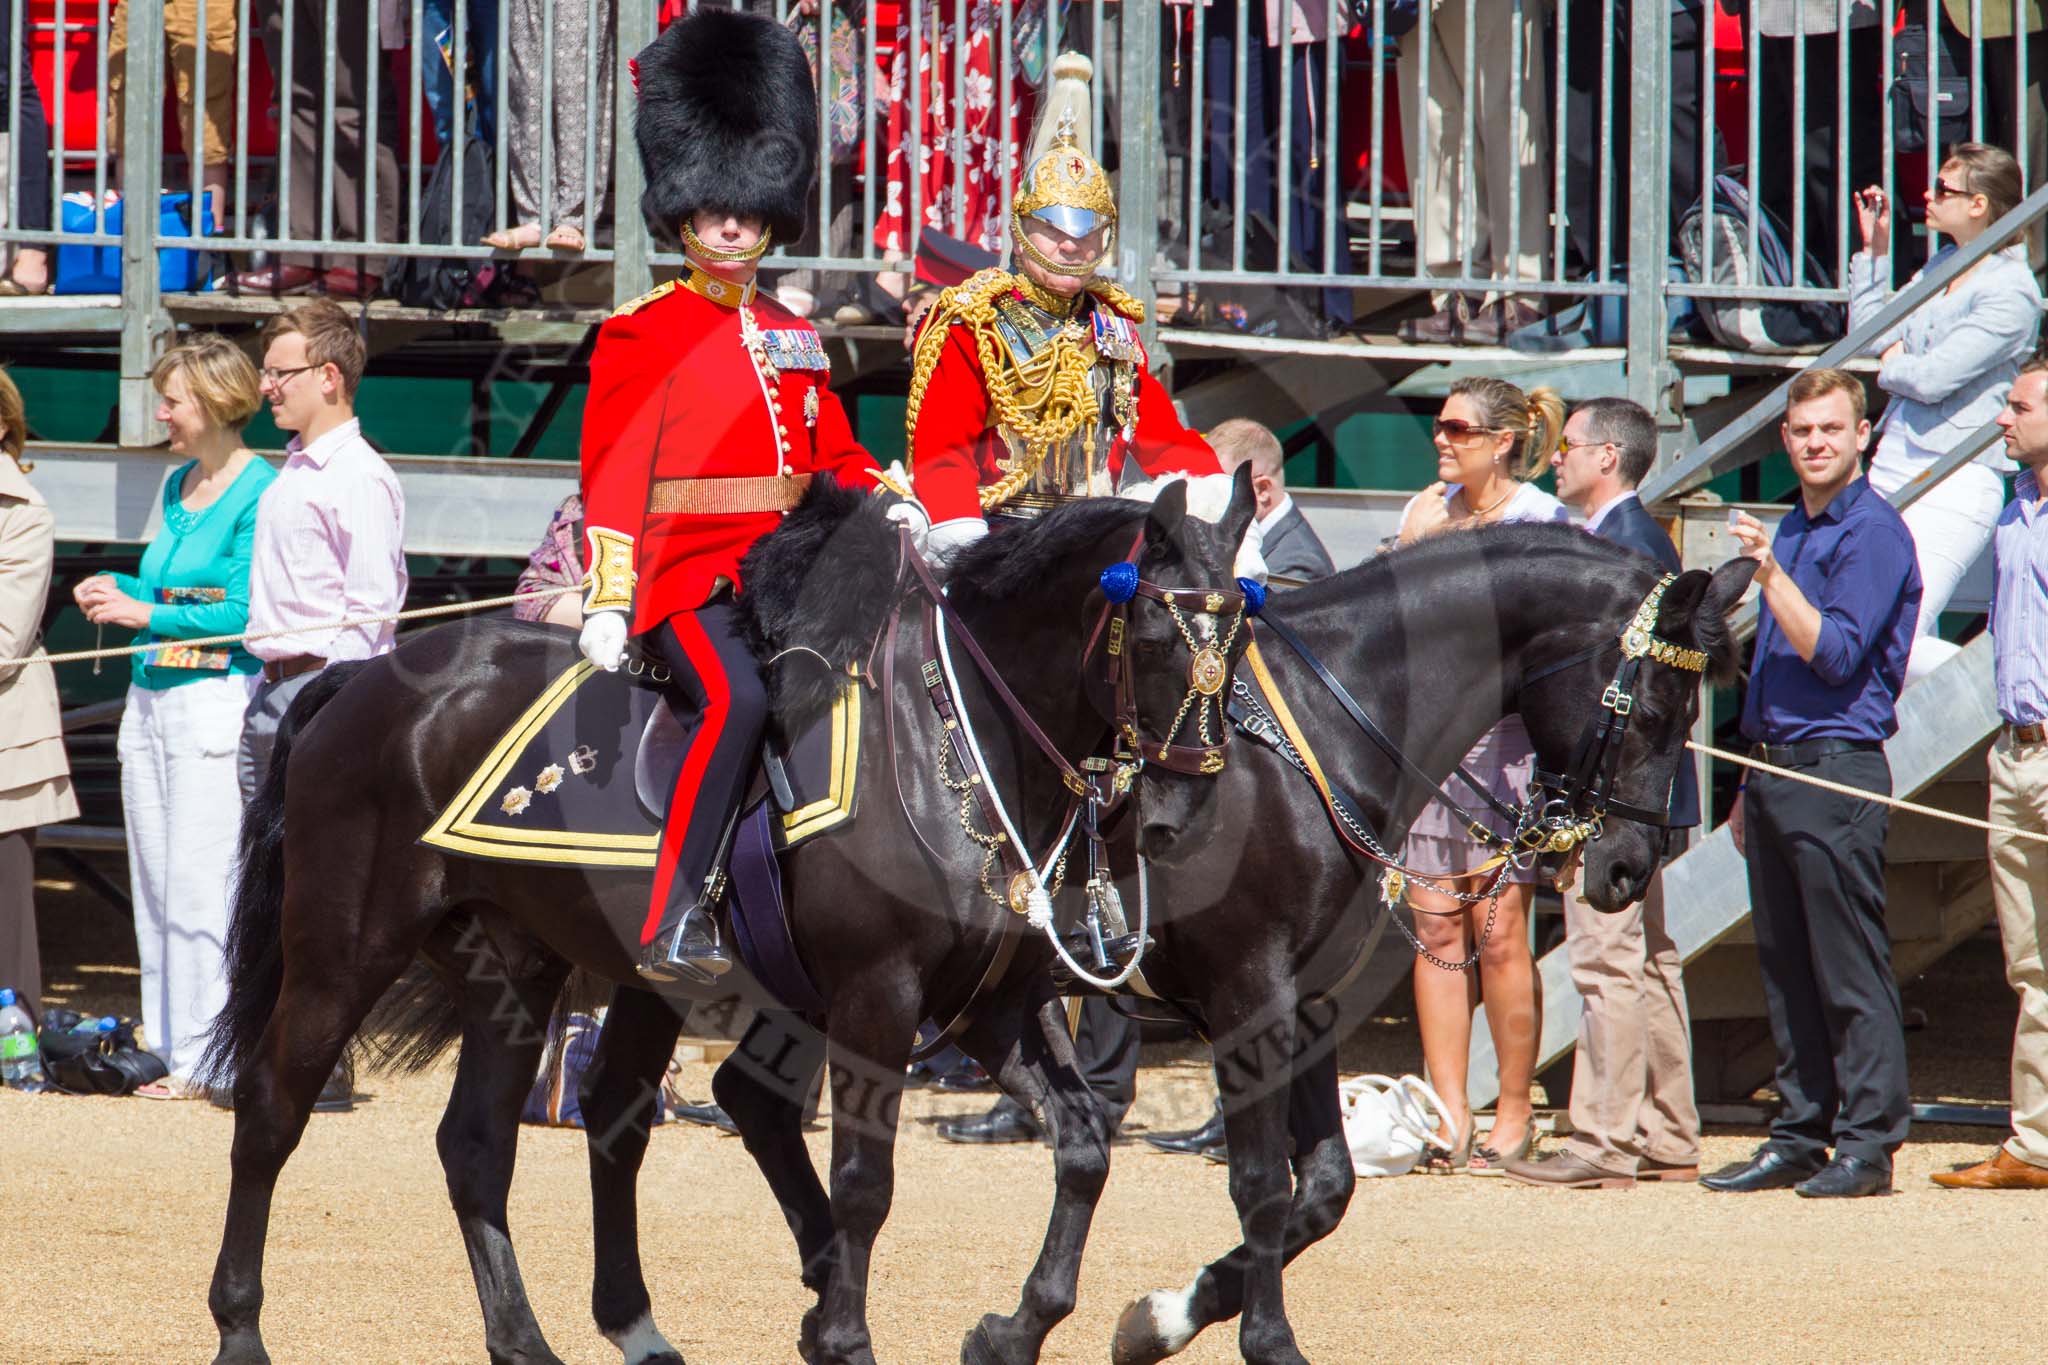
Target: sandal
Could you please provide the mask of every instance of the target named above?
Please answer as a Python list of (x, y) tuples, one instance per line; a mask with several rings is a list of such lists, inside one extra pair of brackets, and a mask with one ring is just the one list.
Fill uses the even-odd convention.
[(571, 224), (562, 224), (556, 226), (547, 236), (543, 245), (552, 250), (576, 253), (581, 253), (587, 249), (587, 241), (581, 229)]
[(1476, 1130), (1476, 1121), (1469, 1113), (1462, 1129), (1462, 1135), (1454, 1145), (1448, 1147), (1433, 1137), (1425, 1144), (1422, 1161), (1415, 1169), (1428, 1174), (1445, 1175), (1456, 1174), (1466, 1169), (1472, 1157)]
[(1526, 1158), (1533, 1147), (1536, 1135), (1535, 1122), (1532, 1116), (1519, 1143), (1511, 1150), (1504, 1152), (1490, 1143), (1477, 1147), (1472, 1153), (1466, 1172), (1470, 1175), (1496, 1177), (1503, 1175), (1506, 1164)]
[(487, 233), (481, 240), (482, 244), (500, 250), (523, 250), (538, 247), (542, 242), (541, 227), (533, 222)]
[(208, 1088), (188, 1079), (174, 1075), (168, 1075), (161, 1079), (138, 1087), (133, 1093), (140, 1098), (156, 1100), (195, 1100), (208, 1098)]

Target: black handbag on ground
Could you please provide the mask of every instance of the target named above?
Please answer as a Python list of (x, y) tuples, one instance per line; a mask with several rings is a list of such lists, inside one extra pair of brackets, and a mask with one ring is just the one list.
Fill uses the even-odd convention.
[(66, 1009), (46, 1009), (38, 1037), (45, 1077), (52, 1087), (75, 1095), (128, 1095), (143, 1085), (166, 1078), (169, 1070), (162, 1059), (138, 1046), (134, 1020), (120, 1019), (113, 1031), (73, 1032), (74, 1027), (92, 1018)]

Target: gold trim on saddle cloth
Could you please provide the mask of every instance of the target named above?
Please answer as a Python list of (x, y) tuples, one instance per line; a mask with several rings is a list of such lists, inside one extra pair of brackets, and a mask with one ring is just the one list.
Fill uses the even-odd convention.
[[(583, 776), (591, 765), (569, 755), (567, 777), (556, 763), (546, 766), (528, 787), (525, 775), (513, 771), (536, 736), (586, 682), (601, 674), (589, 661), (579, 661), (556, 678), (492, 747), (457, 794), (420, 838), (420, 843), (457, 853), (503, 861), (645, 869), (656, 867), (659, 839), (657, 828), (638, 834), (530, 829), (483, 823), (479, 818), (487, 809), (511, 814), (504, 801), (515, 791), (525, 796), (512, 802), (523, 810), (531, 801)], [(775, 831), (777, 847), (784, 850), (848, 821), (854, 811), (862, 719), (861, 686), (851, 678), (831, 712), (831, 772), (826, 795), (780, 817)]]

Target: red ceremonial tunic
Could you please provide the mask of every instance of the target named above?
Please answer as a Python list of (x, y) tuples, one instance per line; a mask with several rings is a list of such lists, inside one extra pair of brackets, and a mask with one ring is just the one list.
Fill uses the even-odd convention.
[[(912, 471), (916, 495), (934, 524), (982, 515), (977, 490), (1000, 479), (1004, 472), (997, 462), (1009, 458), (1009, 450), (992, 424), (996, 421), (972, 327), (956, 322), (926, 389), (912, 438)], [(1203, 438), (1183, 425), (1163, 385), (1146, 370), (1142, 357), (1135, 366), (1135, 437), (1116, 434), (1108, 446), (1107, 467), (1112, 479), (1120, 478), (1125, 460), (1134, 458), (1148, 477), (1180, 472), (1192, 476), (1222, 472), (1217, 457)], [(1115, 418), (1105, 400), (1101, 421), (1113, 429)]]
[(816, 328), (762, 293), (745, 306), (769, 342), (778, 377), (770, 383), (759, 371), (744, 339), (740, 308), (713, 301), (679, 281), (621, 309), (602, 326), (594, 352), (582, 439), (581, 473), (587, 526), (633, 537), (636, 578), (630, 630), (637, 635), (707, 602), (721, 576), (740, 588), (740, 559), (753, 544), (779, 524), (781, 512), (658, 513), (648, 510), (651, 487), (657, 480), (759, 477), (830, 472), (843, 486), (875, 488), (875, 460), (855, 441), (841, 403), (832, 393)]

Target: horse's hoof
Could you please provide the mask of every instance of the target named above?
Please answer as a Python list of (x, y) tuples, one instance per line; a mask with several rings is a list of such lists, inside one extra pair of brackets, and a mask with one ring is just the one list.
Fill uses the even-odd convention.
[(1196, 1333), (1186, 1311), (1184, 1295), (1162, 1290), (1153, 1292), (1129, 1305), (1120, 1317), (1112, 1340), (1111, 1355), (1112, 1365), (1154, 1365), (1184, 1350)]
[(272, 1365), (271, 1358), (259, 1339), (253, 1340), (244, 1338), (231, 1344), (224, 1341), (212, 1365)]
[(990, 1314), (966, 1335), (961, 1350), (961, 1365), (1029, 1365), (1037, 1359), (1036, 1352), (1020, 1356), (1007, 1355), (999, 1350), (989, 1329), (990, 1323), (1003, 1321)]
[(820, 1309), (816, 1305), (804, 1313), (800, 1323), (799, 1340), (797, 1348), (800, 1360), (806, 1365), (819, 1365), (817, 1353), (817, 1334)]

